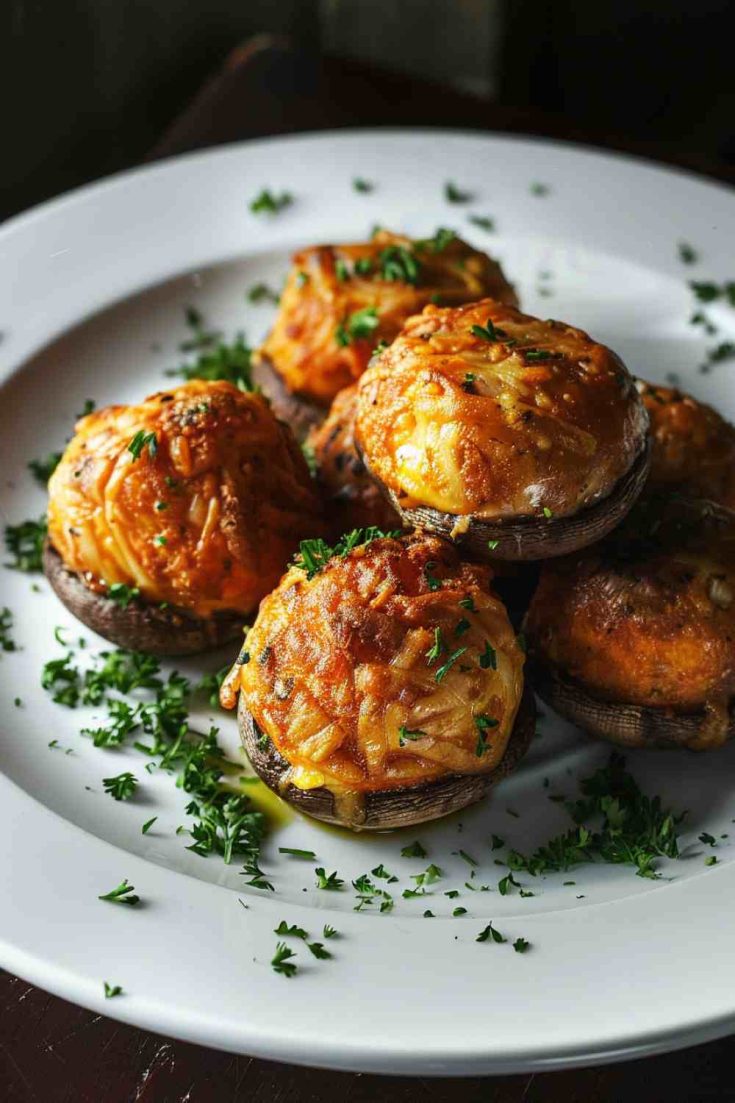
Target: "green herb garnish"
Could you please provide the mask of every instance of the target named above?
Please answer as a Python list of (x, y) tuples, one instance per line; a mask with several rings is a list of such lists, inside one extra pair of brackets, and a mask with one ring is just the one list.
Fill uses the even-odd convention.
[(492, 921), (477, 935), (476, 940), (478, 942), (485, 942), (491, 940), (496, 943), (505, 943), (507, 940), (499, 931), (494, 928)]
[(316, 855), (313, 851), (309, 850), (285, 847), (278, 847), (279, 853), (280, 853), (301, 859), (312, 861), (316, 860)]
[(419, 729), (411, 730), (404, 725), (400, 725), (398, 730), (399, 734), (399, 746), (402, 747), (409, 741), (415, 741), (426, 736), (428, 734), (424, 731)]
[(274, 971), (287, 977), (292, 977), (297, 971), (298, 966), (290, 960), (296, 956), (292, 950), (283, 942), (277, 943), (275, 954), (271, 961), (271, 966)]
[(103, 785), (104, 791), (109, 794), (117, 801), (126, 800), (132, 796), (137, 788), (138, 782), (136, 778), (132, 773), (128, 771), (113, 777), (103, 778)]
[(440, 683), (448, 673), (452, 667), (461, 656), (466, 653), (468, 647), (460, 647), (453, 652), (442, 666), (438, 668), (435, 674), (435, 679), (436, 683)]
[(123, 988), (119, 985), (110, 985), (106, 980), (104, 983), (104, 992), (105, 998), (113, 998), (123, 994)]
[(44, 515), (36, 521), (28, 520), (16, 525), (6, 525), (5, 530), (5, 543), (8, 553), (13, 557), (13, 561), (3, 564), (7, 567), (29, 573), (42, 571), (42, 554), (47, 532), (47, 522)]
[(265, 213), (274, 214), (278, 213), (289, 206), (293, 203), (293, 196), (288, 192), (274, 193), (268, 189), (263, 189), (249, 204), (250, 211), (254, 213)]
[(352, 181), (353, 190), (364, 195), (370, 193), (374, 190), (375, 185), (371, 182), (361, 177), (355, 177)]
[(423, 858), (427, 857), (427, 852), (421, 843), (418, 840), (413, 843), (406, 846), (401, 849), (401, 856), (407, 858)]
[(29, 469), (38, 483), (45, 487), (61, 459), (62, 452), (53, 452), (41, 459), (37, 459), (30, 461), (27, 465)]
[(468, 215), (468, 221), (472, 224), (488, 232), (491, 232), (495, 230), (495, 221), (493, 218), (479, 215)]
[(124, 583), (113, 583), (108, 586), (107, 593), (107, 597), (125, 609), (129, 606), (130, 602), (140, 596), (140, 591), (138, 587), (134, 587)]
[(317, 880), (317, 888), (329, 891), (338, 891), (344, 886), (344, 880), (339, 877), (336, 871), (332, 872), (331, 874), (327, 875), (323, 867), (315, 868), (315, 873)]
[(138, 460), (144, 448), (148, 447), (148, 451), (151, 458), (155, 457), (157, 453), (158, 447), (157, 437), (155, 432), (149, 432), (147, 433), (143, 430), (139, 430), (133, 437), (128, 444), (127, 449), (132, 455), (134, 460)]
[(280, 302), (280, 294), (268, 286), (265, 282), (260, 282), (253, 285), (247, 292), (247, 298), (250, 303), (255, 304), (266, 302), (276, 305)]
[(98, 899), (106, 901), (134, 906), (140, 902), (140, 897), (134, 894), (134, 887), (125, 878), (116, 888), (105, 894), (98, 896)]
[(445, 184), (444, 193), (445, 198), (448, 202), (458, 204), (467, 202), (472, 199), (472, 193), (459, 189), (453, 182), (449, 181)]
[(376, 307), (365, 307), (354, 312), (346, 317), (340, 324), (335, 332), (335, 340), (340, 347), (345, 347), (358, 340), (366, 340), (370, 338), (379, 325), (379, 319)]

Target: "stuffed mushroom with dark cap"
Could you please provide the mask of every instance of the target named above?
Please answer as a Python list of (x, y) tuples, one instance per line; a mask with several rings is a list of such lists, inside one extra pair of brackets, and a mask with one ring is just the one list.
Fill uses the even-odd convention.
[(670, 496), (641, 500), (622, 527), (600, 543), (577, 554), (545, 564), (525, 622), (534, 687), (555, 710), (591, 733), (628, 746), (651, 747), (682, 746), (698, 750), (715, 749), (735, 735), (735, 514), (711, 503)]
[(476, 801), (517, 764), (530, 742), (534, 718), (533, 697), (524, 687), (524, 655), (503, 606), (492, 590), (490, 568), (460, 562), (452, 547), (438, 538), (418, 536), (386, 537), (354, 533), (334, 549), (312, 542), (262, 605), (239, 660), (222, 686), (222, 705), (233, 708), (238, 698), (241, 736), (257, 774), (279, 795), (313, 817), (357, 829), (389, 828), (431, 820)]
[(242, 392), (229, 383), (194, 381), (153, 395), (138, 405), (106, 407), (81, 419), (49, 483), (48, 534), (43, 566), (58, 596), (83, 623), (118, 645), (159, 654), (186, 654), (219, 645), (240, 635), (244, 621), (280, 577), (299, 540), (320, 530), (320, 504), (301, 451), (288, 428), (278, 421), (261, 395)]
[(479, 556), (508, 560), (542, 559), (568, 553), (602, 537), (622, 519), (639, 493), (648, 472), (648, 417), (630, 375), (617, 355), (582, 331), (562, 322), (532, 318), (509, 306), (488, 299), (456, 308), (429, 306), (408, 321), (395, 341), (375, 358), (359, 384), (354, 440), (373, 477), (381, 484), (406, 523), (449, 537)]

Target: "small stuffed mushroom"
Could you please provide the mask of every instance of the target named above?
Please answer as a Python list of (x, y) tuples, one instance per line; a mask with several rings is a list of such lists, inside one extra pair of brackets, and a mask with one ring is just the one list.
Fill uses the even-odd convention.
[(525, 622), (534, 686), (543, 698), (558, 712), (592, 734), (632, 747), (686, 747), (697, 750), (715, 749), (735, 735), (735, 514), (708, 502), (661, 496), (640, 501), (622, 527), (600, 544), (567, 558), (545, 564)]
[(477, 556), (511, 561), (541, 559), (568, 553), (598, 539), (618, 523), (633, 504), (645, 480), (649, 462), (646, 412), (629, 373), (614, 352), (562, 321), (541, 321), (490, 299), (456, 308), (429, 307), (408, 321), (392, 345), (377, 356), (359, 384), (355, 440), (368, 467), (407, 523), (454, 539)]
[(288, 422), (301, 440), (310, 426), (318, 423), (339, 391), (354, 382), (365, 369), (376, 345), (393, 341), (406, 319), (430, 302), (462, 303), (487, 296), (515, 304), (517, 296), (496, 262), (459, 239), (450, 231), (440, 229), (433, 238), (421, 241), (379, 229), (370, 242), (351, 245), (312, 246), (295, 254), (274, 326), (253, 361), (254, 379), (270, 398), (278, 415)]
[(72, 612), (89, 627), (120, 646), (165, 655), (187, 654), (220, 645), (241, 635), (243, 623), (278, 580), (301, 539), (320, 530), (320, 504), (302, 454), (289, 429), (276, 419), (263, 396), (243, 393), (229, 383), (195, 381), (155, 394), (139, 405), (106, 407), (81, 419), (49, 483), (48, 534), (43, 566), (56, 593)]
[(336, 533), (374, 526), (387, 531), (399, 530), (403, 527), (401, 519), (382, 490), (370, 475), (355, 447), (354, 438), (354, 423), (357, 399), (357, 386), (352, 385), (339, 393), (334, 400), (326, 420), (312, 430), (306, 442), (313, 454), (317, 481), (324, 499), (328, 516)]
[(354, 537), (337, 549), (323, 549), (317, 563), (311, 554), (286, 574), (277, 589), (264, 600), (239, 660), (222, 686), (221, 702), (233, 708), (239, 691), (239, 722), (242, 739), (256, 772), (279, 795), (313, 817), (357, 830), (393, 828), (435, 819), (476, 801), (515, 767), (529, 745), (534, 725), (533, 696), (524, 687), (524, 655), (502, 605), (490, 587), (490, 568), (460, 562), (452, 547), (435, 537), (408, 536), (399, 538), (381, 537), (354, 547)]
[(675, 490), (687, 496), (706, 499), (735, 510), (735, 428), (711, 407), (676, 389), (637, 380), (637, 386), (650, 417), (652, 446), (651, 467), (648, 485), (653, 490)]

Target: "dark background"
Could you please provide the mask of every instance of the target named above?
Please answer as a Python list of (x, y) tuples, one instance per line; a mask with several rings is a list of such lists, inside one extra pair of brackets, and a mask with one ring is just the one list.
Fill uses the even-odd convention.
[(0, 7), (0, 82), (4, 138), (0, 154), (1, 216), (19, 211), (59, 192), (142, 160), (231, 49), (256, 32), (288, 35), (310, 58), (320, 53), (378, 63), (397, 72), (444, 82), (489, 101), (563, 116), (575, 134), (643, 145), (666, 158), (706, 167), (719, 162), (735, 164), (735, 6), (725, 0), (421, 0), (2, 0)]

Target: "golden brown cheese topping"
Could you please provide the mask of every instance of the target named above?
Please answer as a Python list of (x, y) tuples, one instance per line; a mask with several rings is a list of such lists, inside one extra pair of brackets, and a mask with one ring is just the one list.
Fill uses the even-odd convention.
[(645, 445), (647, 417), (629, 374), (615, 353), (564, 322), (539, 320), (491, 300), (451, 309), (428, 306), (421, 315), (409, 319), (399, 337), (373, 363), (360, 382), (355, 436), (372, 472), (407, 506), (424, 505), (450, 514), (488, 519), (506, 516), (567, 516), (607, 495), (630, 468)]
[(727, 702), (735, 693), (735, 515), (707, 504), (659, 498), (639, 502), (621, 528), (601, 543), (572, 556), (547, 562), (525, 623), (533, 655), (568, 675), (604, 701), (687, 709)]
[(82, 418), (49, 484), (49, 538), (68, 568), (83, 575), (95, 589), (118, 582), (138, 587), (145, 598), (157, 602), (166, 601), (205, 617), (219, 608), (249, 613), (276, 583), (300, 538), (313, 534), (319, 523), (319, 504), (302, 455), (289, 430), (276, 420), (263, 397), (243, 393), (229, 383), (194, 381), (154, 395), (135, 406), (111, 406)]
[(391, 342), (407, 318), (432, 300), (454, 305), (486, 296), (516, 304), (515, 293), (495, 261), (444, 230), (423, 243), (381, 229), (368, 244), (308, 247), (295, 255), (273, 329), (259, 352), (279, 373), (289, 389), (326, 407), (340, 390), (355, 381), (365, 369), (373, 351), (380, 342)]
[(327, 418), (310, 433), (307, 443), (313, 450), (319, 484), (322, 489), (330, 514), (340, 534), (356, 528), (375, 526), (385, 531), (399, 530), (403, 527), (399, 516), (369, 473), (355, 447), (354, 438), (354, 423), (357, 400), (357, 386), (353, 385), (339, 393), (334, 400)]
[(735, 428), (711, 407), (676, 389), (652, 384), (639, 379), (637, 386), (650, 417), (652, 446), (652, 459), (649, 485), (654, 489), (671, 488), (689, 496), (705, 498), (735, 510)]
[[(264, 600), (246, 643), (249, 661), (240, 667), (239, 683), (246, 705), (261, 729), (291, 766), (287, 781), (304, 789), (325, 785), (333, 790), (372, 791), (416, 784), (452, 773), (481, 774), (495, 769), (506, 749), (522, 694), (524, 657), (501, 603), (490, 589), (490, 569), (459, 562), (453, 550), (436, 538), (379, 539), (329, 563), (309, 580), (303, 570), (291, 568), (275, 591)], [(223, 700), (233, 705), (226, 690)]]

